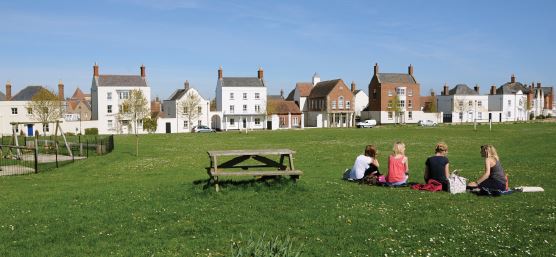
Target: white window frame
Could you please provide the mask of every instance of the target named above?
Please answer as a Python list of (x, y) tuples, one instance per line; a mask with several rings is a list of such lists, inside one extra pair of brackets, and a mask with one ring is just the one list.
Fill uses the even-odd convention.
[(232, 112), (232, 115), (235, 111), (235, 106), (234, 105), (230, 105), (229, 108), (231, 114)]
[(346, 109), (349, 110), (351, 109), (350, 101), (346, 101)]
[(184, 129), (188, 129), (189, 127), (189, 121), (188, 120), (184, 120), (183, 123), (183, 127)]
[(245, 114), (247, 112), (247, 108), (248, 108), (246, 104), (244, 104), (242, 109)]
[(331, 102), (331, 109), (334, 110), (336, 109), (336, 101), (334, 100), (332, 101)]
[(235, 119), (231, 118), (229, 121), (230, 126), (234, 126), (235, 124)]
[(247, 100), (247, 93), (243, 93), (243, 100)]
[(107, 125), (108, 129), (113, 129), (113, 120), (107, 120)]
[(18, 113), (18, 108), (16, 107), (12, 107), (11, 110), (11, 114), (13, 115), (17, 115)]
[(112, 100), (112, 92), (107, 92), (107, 100)]
[(260, 125), (260, 118), (255, 118), (255, 125)]
[(388, 120), (392, 120), (393, 118), (393, 112), (389, 111), (387, 114), (388, 116)]
[(230, 100), (234, 100), (234, 93), (232, 92), (230, 92)]
[(113, 112), (112, 107), (112, 105), (107, 105), (107, 113), (112, 113)]
[(255, 93), (255, 99), (260, 99), (260, 93)]
[(344, 97), (342, 96), (341, 95), (338, 99), (338, 109), (340, 109), (340, 110), (344, 108)]

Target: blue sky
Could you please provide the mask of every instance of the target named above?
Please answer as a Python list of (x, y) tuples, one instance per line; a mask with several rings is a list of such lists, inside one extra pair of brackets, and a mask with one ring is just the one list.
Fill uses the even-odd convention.
[(54, 90), (59, 79), (65, 83), (67, 97), (78, 86), (86, 92), (90, 91), (93, 63), (98, 62), (101, 74), (139, 74), (139, 65), (145, 64), (152, 95), (165, 99), (177, 88), (181, 88), (186, 79), (206, 97), (214, 97), (218, 66), (222, 65), (225, 76), (256, 76), (259, 65), (264, 69), (269, 94), (278, 94), (281, 88), (287, 94), (298, 81), (310, 81), (312, 74), (318, 72), (323, 80), (341, 78), (348, 84), (355, 81), (360, 89), (367, 89), (375, 62), (379, 63), (381, 72), (406, 72), (409, 64), (414, 64), (414, 74), (421, 85), (421, 94), (426, 96), (431, 88), (439, 92), (445, 82), (452, 86), (459, 83), (481, 86), (481, 93), (485, 93), (492, 84), (500, 85), (509, 80), (513, 72), (521, 83), (541, 82), (545, 85), (556, 85), (556, 14), (556, 1), (364, 1), (285, 1), (144, 0), (52, 1), (1, 0), (2, 20), (0, 27), (0, 84), (11, 81), (14, 93), (31, 84), (46, 85)]

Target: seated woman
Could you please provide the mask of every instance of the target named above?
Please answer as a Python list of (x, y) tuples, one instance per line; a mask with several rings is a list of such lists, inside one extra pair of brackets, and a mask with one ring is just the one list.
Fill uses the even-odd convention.
[(495, 190), (506, 191), (506, 176), (502, 167), (500, 163), (498, 155), (496, 149), (491, 145), (482, 145), (481, 148), (481, 155), (484, 159), (484, 172), (482, 176), (475, 181), (468, 183), (468, 187), (476, 187)]
[(425, 164), (425, 168), (424, 179), (426, 184), (431, 178), (441, 183), (443, 191), (449, 191), (449, 183), (448, 179), (449, 175), (449, 161), (446, 156), (448, 152), (448, 146), (444, 143), (441, 142), (436, 145), (435, 150), (435, 155), (427, 159)]
[(379, 163), (376, 157), (377, 150), (375, 146), (371, 145), (367, 145), (363, 155), (359, 155), (356, 159), (353, 166), (347, 175), (346, 179), (351, 180), (360, 180), (365, 176), (374, 172), (378, 172)]
[(403, 185), (407, 182), (409, 169), (408, 159), (405, 155), (405, 144), (401, 142), (395, 142), (393, 149), (393, 154), (389, 155), (388, 166), (388, 173), (386, 177), (386, 185), (391, 186), (396, 186)]

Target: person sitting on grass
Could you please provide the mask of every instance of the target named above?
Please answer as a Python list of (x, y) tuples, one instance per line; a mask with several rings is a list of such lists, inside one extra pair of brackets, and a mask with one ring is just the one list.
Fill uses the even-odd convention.
[(390, 155), (388, 161), (388, 173), (386, 177), (385, 185), (390, 186), (398, 186), (405, 185), (408, 179), (409, 173), (408, 159), (405, 155), (405, 144), (402, 142), (396, 142), (393, 147), (393, 154)]
[(481, 155), (484, 159), (484, 171), (483, 175), (473, 182), (468, 183), (468, 187), (478, 187), (482, 189), (506, 191), (506, 176), (502, 167), (500, 163), (498, 155), (496, 150), (493, 145), (482, 145), (480, 151)]
[(448, 147), (445, 143), (441, 142), (436, 145), (435, 150), (435, 155), (430, 157), (426, 160), (425, 165), (424, 179), (426, 184), (431, 178), (441, 183), (443, 191), (449, 191), (449, 183), (448, 178), (450, 173), (449, 168), (449, 161), (446, 156), (448, 152)]
[(352, 168), (347, 170), (344, 174), (344, 178), (348, 180), (360, 180), (364, 177), (375, 172), (378, 172), (379, 164), (378, 160), (376, 158), (377, 150), (374, 145), (367, 145), (365, 148), (364, 154), (358, 156), (355, 161)]

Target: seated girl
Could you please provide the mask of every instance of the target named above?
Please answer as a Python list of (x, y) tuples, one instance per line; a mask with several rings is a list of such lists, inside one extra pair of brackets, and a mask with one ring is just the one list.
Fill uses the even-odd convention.
[(355, 161), (353, 166), (346, 175), (348, 176), (344, 177), (349, 180), (360, 180), (365, 176), (378, 171), (379, 164), (376, 158), (377, 150), (375, 146), (371, 145), (367, 145), (365, 148), (364, 154), (358, 156)]
[(502, 167), (500, 163), (498, 155), (496, 149), (491, 145), (482, 145), (481, 148), (481, 155), (484, 159), (484, 170), (483, 175), (473, 182), (468, 183), (468, 187), (478, 187), (482, 189), (506, 191), (506, 176)]
[(405, 144), (402, 142), (395, 142), (393, 149), (393, 154), (390, 155), (388, 161), (388, 173), (386, 177), (386, 185), (391, 186), (396, 186), (403, 185), (407, 182), (409, 171), (408, 159), (405, 155)]
[(424, 179), (426, 184), (431, 178), (441, 183), (443, 191), (449, 191), (449, 183), (448, 178), (450, 173), (449, 170), (449, 161), (446, 156), (448, 152), (448, 146), (444, 143), (441, 142), (436, 145), (435, 150), (435, 155), (430, 157), (426, 160), (425, 165)]

